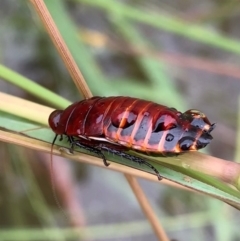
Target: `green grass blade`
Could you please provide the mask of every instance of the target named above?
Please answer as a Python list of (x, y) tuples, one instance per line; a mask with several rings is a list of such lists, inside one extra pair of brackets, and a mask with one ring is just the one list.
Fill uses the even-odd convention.
[[(151, 82), (146, 88), (148, 89), (148, 95), (149, 93), (148, 99), (154, 100), (156, 102), (162, 103), (167, 105), (174, 106), (179, 109), (180, 108), (184, 108), (184, 104), (181, 97), (168, 74), (167, 70), (167, 66), (165, 66), (163, 62), (159, 61), (160, 60), (153, 59), (147, 56), (140, 56), (135, 60), (139, 63), (140, 67), (145, 73), (148, 78)], [(151, 45), (129, 22), (120, 17), (116, 18), (111, 18), (115, 20), (113, 21), (114, 27), (118, 29), (129, 44), (133, 46), (137, 44), (139, 48), (140, 46), (144, 49), (146, 49)], [(138, 91), (138, 88), (135, 88), (136, 92)], [(171, 96), (171, 98), (168, 97)]]
[[(172, 181), (180, 184), (203, 193), (210, 195), (219, 199), (233, 206), (238, 209), (240, 209), (240, 193), (237, 191), (231, 188), (224, 183), (219, 181), (214, 178), (199, 172), (183, 168), (166, 163), (166, 158), (162, 157), (152, 158), (154, 157), (145, 156), (145, 160), (152, 164), (161, 174), (165, 178)], [(5, 129), (16, 132), (20, 133), (24, 130), (24, 134), (32, 138), (44, 141), (45, 142), (51, 143), (55, 135), (50, 129), (46, 128), (30, 130), (38, 126), (25, 121), (8, 116), (1, 112), (0, 119), (0, 125), (1, 129)], [(147, 172), (153, 173), (152, 170), (145, 166), (117, 157), (113, 156), (112, 154), (104, 153), (104, 154), (108, 160), (115, 162)], [(64, 147), (69, 148), (69, 143), (65, 140), (61, 142), (57, 141), (55, 144)], [(78, 150), (89, 155), (95, 155), (84, 150), (77, 148), (74, 156), (81, 155), (77, 150)], [(174, 158), (170, 157), (167, 159), (172, 161)], [(183, 154), (181, 158), (185, 158)], [(30, 131), (26, 132), (27, 128)], [(103, 161), (99, 159), (100, 162)]]
[(128, 19), (150, 25), (157, 28), (173, 33), (180, 35), (199, 42), (223, 49), (224, 50), (240, 54), (240, 44), (238, 40), (231, 39), (224, 36), (211, 29), (187, 22), (164, 14), (157, 14), (152, 11), (147, 12), (145, 9), (144, 11), (139, 8), (136, 8), (136, 6), (131, 6), (118, 1), (94, 0), (78, 0), (79, 2), (88, 4), (107, 10), (108, 14), (127, 18)]
[(118, 89), (114, 88), (107, 82), (100, 69), (94, 57), (91, 53), (90, 49), (86, 47), (84, 43), (81, 42), (79, 37), (80, 31), (75, 25), (68, 15), (64, 6), (64, 1), (60, 0), (56, 2), (54, 1), (46, 1), (45, 3), (59, 30), (71, 53), (74, 59), (80, 68), (87, 82), (89, 87), (94, 95), (106, 95), (107, 92), (113, 95), (119, 94)]
[(47, 103), (49, 103), (57, 107), (67, 106), (71, 103), (70, 102), (56, 94), (49, 90), (43, 87), (29, 79), (21, 75), (6, 67), (7, 66), (0, 65), (0, 78), (4, 79), (9, 82), (31, 94), (43, 100)]

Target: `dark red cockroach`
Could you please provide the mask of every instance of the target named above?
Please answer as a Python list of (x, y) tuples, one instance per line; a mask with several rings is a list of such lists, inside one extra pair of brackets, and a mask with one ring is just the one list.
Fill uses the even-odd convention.
[(56, 134), (55, 140), (58, 135), (66, 135), (71, 144), (70, 151), (76, 145), (99, 155), (103, 160), (105, 165), (109, 166), (102, 151), (108, 151), (117, 155), (148, 166), (153, 169), (160, 180), (161, 178), (159, 172), (149, 163), (141, 158), (122, 152), (130, 149), (149, 154), (153, 153), (167, 156), (172, 154), (201, 149), (207, 145), (213, 139), (210, 133), (214, 128), (216, 124), (211, 124), (206, 116), (201, 112), (197, 110), (191, 109), (183, 113), (179, 112), (174, 108), (170, 108), (153, 102), (135, 98), (118, 96), (120, 97), (95, 97), (77, 102), (71, 105), (64, 110), (54, 110), (49, 117), (49, 125)]

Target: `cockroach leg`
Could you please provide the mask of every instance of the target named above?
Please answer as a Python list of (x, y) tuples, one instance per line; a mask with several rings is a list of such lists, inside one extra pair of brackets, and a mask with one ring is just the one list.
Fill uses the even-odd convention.
[(102, 145), (101, 148), (101, 150), (107, 151), (118, 156), (125, 158), (134, 162), (138, 162), (137, 163), (145, 165), (152, 169), (156, 174), (158, 178), (158, 180), (162, 180), (162, 177), (156, 168), (146, 161), (140, 158), (126, 153), (121, 151), (110, 148), (106, 146)]
[(69, 149), (70, 153), (72, 153), (73, 155), (74, 146), (76, 143), (73, 137), (71, 136), (67, 136), (69, 143), (71, 144)]
[(102, 158), (103, 162), (105, 166), (109, 166), (111, 164), (109, 163), (108, 163), (104, 155), (101, 151), (101, 150), (98, 149), (94, 147), (89, 146), (85, 144), (79, 143), (81, 142), (76, 141), (74, 144), (79, 147), (84, 149), (90, 152), (92, 152), (96, 154), (101, 158)]
[(79, 140), (73, 140), (75, 139), (71, 136), (68, 136), (69, 140), (70, 144), (71, 142), (70, 152), (73, 153), (74, 147), (75, 145), (86, 150), (90, 152), (92, 152), (96, 154), (101, 158), (102, 158), (103, 162), (105, 166), (109, 166), (111, 164), (107, 162), (106, 158), (102, 152), (101, 151), (101, 150), (95, 147), (88, 145), (84, 143), (79, 142)]

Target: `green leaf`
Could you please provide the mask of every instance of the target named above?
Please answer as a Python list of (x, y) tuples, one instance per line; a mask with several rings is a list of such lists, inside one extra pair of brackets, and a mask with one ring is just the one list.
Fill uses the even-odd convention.
[(0, 78), (2, 78), (8, 82), (14, 84), (14, 85), (19, 87), (29, 93), (43, 100), (47, 103), (53, 104), (54, 106), (59, 107), (66, 106), (70, 105), (70, 102), (58, 95), (34, 82), (31, 80), (21, 75), (6, 67), (7, 66), (0, 65)]
[[(174, 161), (177, 162), (181, 159), (184, 160), (184, 155), (176, 157), (155, 157), (143, 155), (130, 151), (129, 154), (140, 156), (155, 167), (158, 170), (162, 177), (184, 186), (209, 195), (219, 199), (231, 205), (240, 210), (240, 193), (237, 191), (231, 188), (226, 184), (214, 178), (199, 172), (181, 167), (172, 164)], [(6, 130), (21, 133), (29, 137), (43, 141), (51, 144), (55, 134), (48, 128), (39, 128), (40, 126), (31, 122), (2, 113), (0, 113), (0, 128)], [(154, 174), (153, 170), (148, 167), (144, 165), (139, 165), (139, 164), (104, 152), (104, 154), (109, 161), (115, 162), (137, 169)], [(56, 142), (56, 145), (63, 147), (69, 148), (69, 144), (66, 137), (61, 143), (58, 139)], [(74, 155), (81, 155), (79, 151), (87, 154), (95, 156), (95, 154), (91, 153), (79, 148), (75, 148)], [(167, 163), (171, 160), (171, 164)]]

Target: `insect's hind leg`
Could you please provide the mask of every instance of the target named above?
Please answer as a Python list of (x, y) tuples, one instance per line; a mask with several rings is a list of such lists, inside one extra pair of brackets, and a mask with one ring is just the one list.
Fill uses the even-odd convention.
[(125, 158), (134, 162), (138, 162), (137, 163), (145, 165), (152, 169), (156, 174), (158, 178), (158, 180), (162, 180), (162, 177), (156, 168), (152, 165), (143, 159), (142, 159), (139, 157), (134, 156), (118, 150), (110, 148), (110, 147), (103, 145), (101, 146), (101, 150), (107, 151), (118, 156)]

